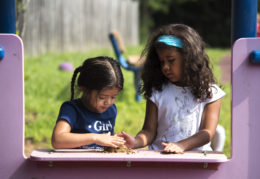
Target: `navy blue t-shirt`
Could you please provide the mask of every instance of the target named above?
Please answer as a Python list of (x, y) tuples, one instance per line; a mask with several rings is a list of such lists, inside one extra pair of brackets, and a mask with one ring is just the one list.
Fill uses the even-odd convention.
[[(83, 104), (80, 99), (74, 99), (76, 100), (68, 101), (64, 102), (61, 107), (57, 121), (61, 119), (65, 120), (70, 124), (72, 133), (106, 133), (110, 132), (112, 135), (114, 132), (114, 128), (117, 111), (115, 104), (114, 104), (108, 108), (105, 112), (101, 113), (97, 113), (89, 111)], [(91, 144), (89, 145), (83, 146), (80, 148), (103, 148), (105, 147), (94, 144)]]

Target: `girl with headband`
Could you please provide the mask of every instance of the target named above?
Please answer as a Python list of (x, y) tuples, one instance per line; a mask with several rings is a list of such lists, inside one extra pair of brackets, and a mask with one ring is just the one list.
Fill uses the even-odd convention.
[(209, 59), (205, 51), (205, 45), (198, 33), (192, 28), (182, 24), (172, 24), (161, 27), (153, 33), (144, 50), (142, 55), (147, 57), (143, 69), (142, 76), (143, 84), (142, 91), (146, 99), (146, 112), (144, 124), (142, 129), (134, 138), (125, 132), (121, 132), (120, 136), (124, 137), (127, 146), (131, 148), (140, 148), (149, 145), (149, 149), (156, 150), (162, 150), (165, 152), (182, 153), (188, 150), (199, 150), (208, 151), (212, 150), (210, 143), (215, 133), (218, 123), (221, 104), (221, 98), (226, 94), (216, 84), (212, 71), (210, 67)]

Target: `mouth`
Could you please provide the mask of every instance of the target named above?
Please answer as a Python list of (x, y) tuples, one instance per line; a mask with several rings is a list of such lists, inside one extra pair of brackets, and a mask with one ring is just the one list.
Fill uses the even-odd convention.
[(103, 109), (104, 111), (108, 109), (108, 107), (101, 107), (102, 111)]
[(168, 78), (172, 78), (174, 76), (170, 73), (166, 73), (165, 76)]

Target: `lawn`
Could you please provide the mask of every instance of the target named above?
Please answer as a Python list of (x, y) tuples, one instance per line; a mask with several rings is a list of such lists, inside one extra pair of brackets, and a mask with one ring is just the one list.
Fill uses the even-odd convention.
[[(113, 51), (110, 49), (96, 49), (88, 52), (70, 52), (59, 54), (45, 54), (38, 57), (25, 57), (25, 68), (24, 72), (25, 86), (25, 139), (30, 139), (37, 147), (44, 143), (46, 147), (51, 147), (50, 142), (52, 131), (56, 121), (60, 106), (63, 101), (69, 100), (70, 96), (70, 81), (73, 73), (59, 70), (59, 65), (63, 62), (70, 62), (75, 67), (79, 66), (87, 58), (101, 55), (115, 57)], [(141, 100), (139, 103), (135, 101), (135, 91), (133, 81), (133, 73), (129, 71), (123, 70), (123, 74), (125, 79), (124, 89), (117, 98), (116, 103), (118, 110), (118, 115), (115, 128), (115, 132), (120, 132), (123, 130), (133, 135), (135, 135), (142, 127), (145, 111), (145, 100)], [(222, 84), (224, 90), (227, 94), (223, 100), (220, 118), (220, 123), (226, 128), (226, 142), (224, 152), (229, 158), (230, 154), (231, 110), (231, 86), (229, 82), (228, 84)], [(225, 55), (230, 53), (230, 49), (208, 49), (207, 51), (213, 66), (214, 73), (217, 79), (220, 79), (221, 75), (221, 71), (218, 64), (221, 58)], [(142, 46), (127, 47), (128, 54), (141, 54)]]

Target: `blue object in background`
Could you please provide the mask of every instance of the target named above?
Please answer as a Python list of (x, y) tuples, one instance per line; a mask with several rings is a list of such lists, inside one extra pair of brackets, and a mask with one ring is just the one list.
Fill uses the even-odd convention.
[(135, 96), (136, 101), (139, 102), (141, 101), (141, 92), (140, 94), (141, 86), (141, 81), (140, 77), (141, 75), (141, 69), (140, 67), (136, 67), (129, 64), (125, 58), (123, 57), (121, 53), (117, 42), (116, 39), (112, 33), (110, 33), (109, 36), (109, 38), (112, 44), (114, 51), (116, 55), (116, 57), (122, 67), (127, 70), (134, 72), (134, 81), (136, 93)]
[(256, 37), (256, 33), (257, 5), (257, 0), (232, 0), (232, 38), (231, 36), (232, 44), (238, 39), (243, 37), (247, 38), (248, 37)]
[(4, 48), (0, 46), (0, 59), (1, 61), (4, 57)]
[(260, 64), (260, 51), (259, 50), (255, 50), (251, 53), (250, 58), (251, 62), (255, 64)]
[(0, 7), (0, 33), (11, 33), (16, 34), (16, 15), (15, 4), (15, 0), (1, 0)]

